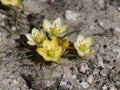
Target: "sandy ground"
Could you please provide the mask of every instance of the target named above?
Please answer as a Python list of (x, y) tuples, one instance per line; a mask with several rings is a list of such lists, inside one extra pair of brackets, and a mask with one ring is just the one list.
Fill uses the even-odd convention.
[[(120, 51), (120, 0), (24, 0), (23, 3), (26, 11), (20, 13), (17, 19), (13, 19), (17, 16), (13, 12), (4, 9), (0, 5), (0, 75), (0, 90), (120, 90)], [(61, 58), (60, 64), (52, 63), (48, 63), (40, 65), (33, 65), (33, 61), (38, 59), (38, 55), (34, 55), (35, 58), (30, 57), (19, 60), (18, 59), (20, 55), (20, 50), (24, 56), (23, 51), (26, 45), (23, 38), (25, 33), (29, 32), (33, 27), (41, 28), (44, 17), (52, 21), (58, 17), (62, 17), (63, 22), (69, 24), (69, 28), (68, 31), (80, 30), (80, 32), (67, 37), (72, 43), (76, 39), (79, 34), (83, 34), (87, 36), (94, 35), (95, 39), (94, 48), (96, 53), (88, 58), (82, 59), (74, 59), (70, 60), (66, 58)], [(17, 47), (18, 50), (15, 50), (15, 47)], [(13, 24), (15, 20), (17, 23)], [(8, 31), (12, 30), (12, 33)], [(6, 30), (7, 27), (9, 30)]]

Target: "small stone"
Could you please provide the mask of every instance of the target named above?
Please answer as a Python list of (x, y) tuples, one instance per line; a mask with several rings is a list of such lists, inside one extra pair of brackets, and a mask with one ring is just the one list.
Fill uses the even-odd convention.
[(120, 12), (120, 7), (117, 7), (117, 11)]
[(14, 26), (12, 26), (11, 29), (12, 31), (16, 31), (16, 27)]
[(94, 80), (94, 76), (92, 75), (90, 75), (87, 80), (90, 85)]
[(120, 32), (120, 27), (116, 27), (115, 30), (116, 32)]
[(103, 0), (98, 0), (98, 3), (101, 9), (104, 9), (105, 5), (105, 1)]
[(86, 82), (82, 82), (81, 85), (84, 89), (87, 89), (89, 86), (90, 85)]
[(2, 25), (0, 26), (5, 26), (5, 22), (4, 21), (0, 23)]
[(65, 13), (65, 19), (69, 20), (69, 21), (73, 20), (71, 21), (77, 21), (80, 16), (80, 13), (71, 11), (69, 10), (68, 9)]
[(118, 90), (113, 86), (111, 87), (110, 88), (109, 90)]
[(115, 81), (115, 85), (120, 88), (120, 81)]
[(105, 85), (103, 85), (102, 90), (107, 90), (107, 86)]
[(104, 66), (103, 61), (103, 57), (98, 54), (97, 55), (98, 66), (101, 66), (103, 69)]
[(101, 70), (100, 73), (102, 76), (107, 76), (107, 72), (105, 68)]
[(14, 87), (13, 87), (8, 90), (20, 90), (20, 88)]
[(6, 19), (6, 15), (5, 15), (0, 16), (4, 19), (5, 17)]
[(85, 73), (88, 69), (89, 71), (89, 69), (88, 65), (82, 65), (80, 69), (80, 72)]

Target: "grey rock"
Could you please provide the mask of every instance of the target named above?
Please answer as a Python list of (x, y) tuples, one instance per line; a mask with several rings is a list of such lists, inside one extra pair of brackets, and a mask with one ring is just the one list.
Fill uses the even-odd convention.
[(102, 88), (102, 90), (107, 90), (107, 86), (105, 85), (103, 85)]
[(120, 88), (120, 81), (115, 81), (115, 85)]
[(94, 76), (92, 75), (90, 75), (87, 80), (90, 85), (94, 80)]
[(72, 10), (67, 10), (65, 13), (65, 19), (69, 20), (69, 21), (73, 20), (71, 21), (77, 21), (80, 16), (80, 13), (71, 11)]
[(89, 68), (87, 64), (86, 65), (82, 65), (80, 68), (80, 72), (85, 73), (88, 69), (89, 71)]
[(84, 89), (87, 89), (89, 86), (90, 85), (86, 82), (82, 82), (81, 85)]

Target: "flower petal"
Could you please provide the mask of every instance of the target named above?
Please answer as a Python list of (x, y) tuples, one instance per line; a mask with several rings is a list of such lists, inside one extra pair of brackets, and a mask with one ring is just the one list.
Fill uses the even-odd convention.
[(10, 5), (10, 1), (6, 0), (1, 0), (1, 3), (5, 5)]
[(60, 57), (54, 57), (52, 60), (52, 61), (57, 63), (58, 62), (60, 61)]
[(54, 19), (53, 26), (53, 27), (57, 27), (57, 29), (60, 29), (62, 25), (62, 21), (60, 17), (58, 17), (55, 21)]
[(85, 43), (84, 42), (85, 37), (84, 36), (80, 34), (77, 39), (77, 42), (78, 46), (81, 44)]
[(20, 3), (20, 0), (12, 0), (11, 3), (12, 6), (16, 6), (20, 5), (21, 1)]
[(34, 28), (32, 29), (32, 33), (31, 33), (33, 38), (35, 38), (40, 35), (40, 31), (38, 29)]
[(78, 45), (77, 42), (73, 42), (75, 43), (73, 44), (75, 49), (76, 49), (79, 56), (84, 56), (84, 52), (80, 50)]
[(43, 24), (43, 28), (46, 32), (50, 34), (50, 28), (52, 28), (52, 26), (50, 22), (46, 19), (44, 19)]
[(91, 46), (92, 45), (94, 41), (94, 37), (92, 36), (88, 37), (87, 37), (84, 42), (86, 42), (84, 43), (88, 46)]
[(37, 48), (36, 50), (38, 53), (39, 54), (46, 60), (44, 61), (51, 61), (51, 57), (47, 56), (47, 54), (44, 48)]
[(61, 46), (58, 46), (55, 50), (56, 54), (54, 55), (57, 57), (61, 56), (63, 50)]
[(60, 37), (63, 37), (65, 34), (66, 29), (67, 31), (68, 25), (65, 25), (58, 30), (58, 35), (56, 36)]
[(31, 41), (27, 41), (28, 45), (34, 46), (35, 44), (36, 46), (36, 43)]
[(34, 40), (31, 34), (27, 33), (25, 35), (28, 40), (32, 42), (34, 42)]

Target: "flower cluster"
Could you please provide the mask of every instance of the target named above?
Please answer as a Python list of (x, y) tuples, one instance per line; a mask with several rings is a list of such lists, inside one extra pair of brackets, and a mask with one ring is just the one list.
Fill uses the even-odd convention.
[(3, 5), (10, 6), (18, 6), (22, 3), (21, 2), (20, 0), (0, 0), (0, 1)]
[[(63, 25), (62, 22), (61, 18), (59, 16), (57, 19), (53, 21), (53, 22), (52, 24), (49, 20), (45, 19), (44, 18), (43, 24), (43, 28), (41, 30), (35, 29), (37, 28), (33, 28), (31, 34), (30, 33), (26, 33), (26, 36), (28, 40), (27, 43), (32, 46), (36, 46), (37, 48), (36, 47), (36, 52), (41, 55), (44, 59), (46, 61), (48, 61), (59, 62), (61, 57), (64, 53), (69, 47), (70, 42), (67, 40), (63, 38), (61, 37), (63, 37), (67, 34), (66, 32), (68, 28), (68, 25)], [(75, 48), (79, 56), (82, 57), (88, 54), (93, 54), (94, 52), (93, 48), (92, 47), (92, 46), (94, 39), (93, 37), (86, 37), (86, 38), (82, 35), (80, 34), (75, 42), (73, 42), (73, 46), (75, 46), (72, 48)]]

